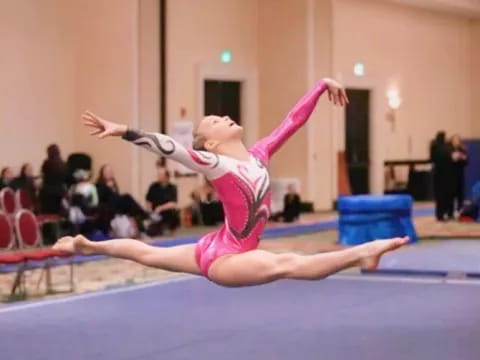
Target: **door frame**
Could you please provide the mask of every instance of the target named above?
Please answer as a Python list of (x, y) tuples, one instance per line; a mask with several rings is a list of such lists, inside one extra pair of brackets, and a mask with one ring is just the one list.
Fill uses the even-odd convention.
[[(387, 112), (386, 100), (382, 96), (383, 92), (382, 87), (372, 82), (367, 81), (363, 78), (352, 79), (347, 80), (344, 85), (345, 89), (362, 90), (370, 90), (370, 103), (369, 136), (370, 140), (369, 153), (370, 162), (369, 171), (369, 179), (370, 193), (375, 194), (383, 194), (384, 190), (384, 168), (383, 164), (385, 159), (384, 147), (384, 141), (386, 128), (384, 119)], [(339, 131), (339, 150), (345, 151), (346, 147), (345, 126), (346, 128), (346, 111), (342, 111), (341, 120), (341, 125)]]
[(204, 115), (204, 80), (232, 81), (237, 81), (241, 83), (241, 100), (240, 109), (242, 115), (241, 122), (244, 129), (244, 139), (247, 146), (251, 146), (257, 141), (258, 129), (258, 81), (256, 71), (243, 68), (236, 67), (229, 64), (221, 64), (211, 65), (201, 64), (197, 66), (197, 98), (196, 115), (197, 119), (201, 119)]
[[(217, 96), (213, 96), (219, 101), (214, 101), (213, 108), (215, 109), (208, 112), (204, 111), (205, 115), (211, 114), (224, 116), (227, 115), (241, 126), (243, 117), (241, 105), (242, 101), (242, 92), (243, 82), (239, 81), (229, 81), (214, 79), (204, 79), (204, 91), (207, 87), (207, 83), (208, 84), (212, 85)], [(238, 85), (238, 91), (234, 92), (239, 98), (238, 109), (238, 113), (235, 117), (233, 114), (225, 112), (226, 109), (222, 108), (224, 104), (223, 99), (225, 87), (230, 87), (230, 86), (237, 88)], [(222, 112), (218, 114), (216, 113), (218, 104)], [(206, 99), (204, 99), (204, 107), (206, 104)]]
[[(372, 139), (372, 118), (371, 114), (372, 108), (372, 90), (368, 88), (362, 87), (354, 87), (346, 86), (345, 89), (348, 93), (348, 90), (357, 90), (368, 91), (369, 97), (368, 122), (368, 140), (367, 138), (368, 144), (368, 185), (369, 193), (373, 193), (374, 191), (372, 187), (372, 180), (371, 178), (373, 174), (372, 169), (373, 164), (372, 157), (373, 153), (371, 148), (373, 144)], [(343, 119), (344, 123), (342, 135), (344, 143), (344, 152), (346, 156), (346, 150), (347, 144), (346, 133), (347, 129), (346, 128), (346, 106), (343, 112)], [(346, 163), (347, 173), (349, 168), (348, 163)], [(346, 174), (349, 176), (349, 173)]]

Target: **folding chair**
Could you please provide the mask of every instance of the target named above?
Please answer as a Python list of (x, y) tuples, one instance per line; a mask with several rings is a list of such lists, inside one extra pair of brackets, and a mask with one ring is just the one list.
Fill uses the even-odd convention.
[(14, 298), (18, 289), (18, 296), (21, 296), (25, 293), (25, 288), (23, 282), (23, 274), (25, 270), (25, 259), (22, 253), (18, 251), (14, 251), (16, 247), (16, 243), (11, 222), (8, 216), (4, 213), (0, 211), (0, 265), (17, 265), (17, 272), (10, 294), (10, 298)]
[[(24, 209), (18, 211), (15, 217), (15, 229), (20, 246), (23, 251), (23, 255), (26, 262), (31, 261), (43, 262), (43, 271), (39, 280), (39, 284), (43, 277), (44, 272), (46, 276), (46, 285), (47, 293), (54, 293), (51, 281), (51, 259), (58, 257), (69, 257), (72, 255), (48, 248), (42, 248), (42, 241), (40, 233), (39, 226), (37, 219), (31, 211)], [(72, 292), (74, 288), (73, 275), (73, 262), (70, 262), (70, 289)]]

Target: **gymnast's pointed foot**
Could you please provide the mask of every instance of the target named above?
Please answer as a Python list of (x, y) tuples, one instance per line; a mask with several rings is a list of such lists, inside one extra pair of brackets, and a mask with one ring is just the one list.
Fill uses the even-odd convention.
[(409, 237), (404, 237), (402, 238), (396, 238), (385, 240), (376, 240), (365, 244), (360, 246), (364, 247), (365, 254), (360, 261), (360, 266), (362, 270), (373, 271), (377, 268), (381, 258), (385, 253), (398, 249), (406, 245), (409, 241)]

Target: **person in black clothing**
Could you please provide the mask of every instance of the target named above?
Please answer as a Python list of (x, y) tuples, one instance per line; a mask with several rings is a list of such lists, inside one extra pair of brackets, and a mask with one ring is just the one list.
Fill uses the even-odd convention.
[(21, 189), (25, 190), (28, 193), (29, 199), (33, 207), (36, 208), (37, 194), (37, 187), (35, 183), (36, 178), (33, 174), (33, 169), (31, 164), (26, 163), (21, 167), (20, 175), (13, 180), (11, 184), (11, 187), (16, 190)]
[(64, 212), (62, 202), (66, 195), (66, 166), (61, 157), (59, 148), (56, 144), (52, 144), (47, 149), (47, 158), (43, 163), (41, 170), (43, 181), (39, 194), (39, 200), (40, 212), (43, 214), (60, 214)]
[(147, 230), (147, 234), (150, 236), (158, 236), (164, 233), (163, 232), (164, 228), (168, 228), (172, 233), (178, 228), (180, 223), (179, 214), (177, 208), (177, 187), (170, 183), (170, 174), (164, 167), (157, 163), (157, 181), (150, 185), (146, 198), (152, 212), (154, 213), (152, 217), (153, 221)]
[(143, 229), (142, 220), (148, 217), (148, 213), (140, 206), (130, 194), (120, 194), (118, 185), (112, 169), (109, 165), (103, 165), (100, 169), (96, 184), (99, 199), (98, 216), (98, 227), (105, 233), (109, 233), (111, 221), (117, 214), (124, 214), (133, 217), (137, 222), (137, 227), (141, 230)]
[(456, 211), (461, 211), (463, 207), (464, 203), (465, 193), (465, 166), (467, 165), (468, 155), (467, 150), (463, 144), (459, 135), (454, 135), (451, 140), (450, 143), (452, 149), (452, 153), (454, 177), (454, 203)]
[(296, 191), (294, 183), (293, 184), (288, 185), (288, 193), (284, 197), (284, 202), (283, 219), (286, 223), (295, 221), (299, 219), (301, 208), (301, 202), (300, 197)]
[(114, 176), (113, 171), (109, 165), (103, 165), (100, 169), (96, 184), (100, 204), (108, 204), (114, 206), (116, 201), (119, 196), (119, 190), (117, 182)]
[(433, 164), (433, 171), (434, 189), (435, 203), (436, 217), (438, 221), (446, 221), (445, 216), (449, 219), (453, 219), (453, 201), (455, 181), (453, 167), (453, 154), (452, 147), (447, 142), (445, 132), (440, 131), (430, 145), (430, 158)]
[(14, 177), (13, 172), (10, 167), (3, 167), (0, 173), (0, 189), (4, 188), (5, 187), (11, 187), (11, 183)]
[(222, 203), (218, 199), (216, 195), (215, 191), (212, 185), (208, 179), (204, 177), (204, 185), (199, 188), (192, 193), (191, 196), (193, 203), (194, 214), (198, 216), (200, 221), (196, 222), (208, 226), (213, 226), (223, 222), (224, 220), (224, 213)]

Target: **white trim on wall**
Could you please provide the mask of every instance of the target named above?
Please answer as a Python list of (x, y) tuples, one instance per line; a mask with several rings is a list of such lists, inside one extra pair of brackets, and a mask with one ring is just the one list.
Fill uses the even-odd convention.
[[(308, 89), (312, 88), (318, 80), (315, 77), (315, 14), (315, 0), (307, 0), (306, 23), (306, 42), (307, 40), (306, 48), (307, 52), (306, 57), (306, 81)], [(317, 140), (316, 134), (313, 130), (313, 122), (309, 121), (306, 125), (307, 129), (307, 180), (306, 186), (307, 198), (315, 202), (315, 191), (314, 186), (316, 186), (315, 178), (316, 176), (315, 167), (316, 155), (315, 157), (316, 150), (314, 145)]]
[[(344, 79), (344, 88), (370, 90), (370, 135), (369, 154), (370, 158), (369, 177), (370, 192), (374, 194), (383, 194), (384, 188), (384, 168), (383, 164), (385, 160), (384, 145), (383, 141), (388, 131), (386, 131), (385, 117), (387, 112), (385, 96), (380, 86), (371, 82), (364, 78), (354, 78)], [(346, 112), (342, 111), (340, 126), (338, 128), (338, 135), (337, 151), (344, 151), (346, 147), (345, 131), (346, 117)]]
[[(134, 37), (133, 44), (134, 49), (133, 54), (133, 80), (132, 103), (132, 121), (130, 126), (133, 128), (139, 128), (140, 122), (140, 43), (141, 30), (140, 25), (140, 2), (137, 2), (135, 8), (133, 16)], [(132, 157), (131, 178), (132, 193), (138, 198), (141, 192), (140, 167), (140, 152), (138, 146), (131, 146)]]
[(258, 80), (256, 71), (242, 68), (238, 68), (228, 64), (219, 64), (213, 65), (199, 64), (197, 67), (197, 102), (195, 112), (197, 119), (201, 119), (204, 115), (204, 80), (234, 81), (238, 81), (242, 83), (241, 90), (241, 111), (242, 117), (241, 121), (244, 128), (244, 136), (247, 146), (253, 145), (258, 138)]

